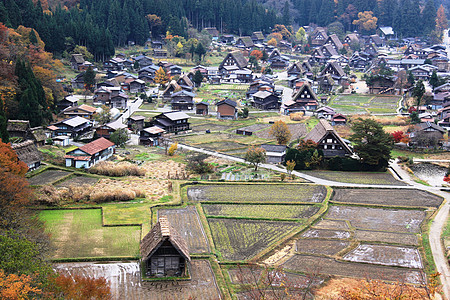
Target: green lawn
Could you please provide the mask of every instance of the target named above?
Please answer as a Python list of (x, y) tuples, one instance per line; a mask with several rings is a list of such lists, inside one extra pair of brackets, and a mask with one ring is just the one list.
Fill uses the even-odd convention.
[(39, 213), (39, 217), (45, 224), (46, 232), (50, 234), (55, 250), (53, 254), (53, 258), (76, 258), (99, 257), (124, 257), (137, 256), (139, 252), (139, 245), (141, 234), (141, 228), (138, 226), (102, 227), (102, 215), (100, 209), (81, 209), (79, 210), (44, 210)]

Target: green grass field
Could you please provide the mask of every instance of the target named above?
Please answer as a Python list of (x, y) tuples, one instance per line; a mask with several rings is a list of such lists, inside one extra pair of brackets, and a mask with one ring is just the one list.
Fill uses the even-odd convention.
[(82, 209), (78, 210), (44, 210), (39, 213), (39, 217), (45, 224), (46, 232), (50, 234), (53, 243), (56, 249), (52, 258), (76, 258), (99, 257), (124, 257), (137, 256), (139, 252), (139, 245), (141, 233), (141, 226), (102, 227), (102, 217), (100, 209)]

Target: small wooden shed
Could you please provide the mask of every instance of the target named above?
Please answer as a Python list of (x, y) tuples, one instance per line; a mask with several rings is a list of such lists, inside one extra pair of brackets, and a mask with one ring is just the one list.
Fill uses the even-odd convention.
[(158, 222), (143, 239), (140, 244), (140, 252), (142, 259), (141, 268), (143, 268), (143, 274), (148, 277), (186, 277), (188, 274), (189, 265), (191, 260), (186, 242), (170, 224), (166, 216), (160, 217)]

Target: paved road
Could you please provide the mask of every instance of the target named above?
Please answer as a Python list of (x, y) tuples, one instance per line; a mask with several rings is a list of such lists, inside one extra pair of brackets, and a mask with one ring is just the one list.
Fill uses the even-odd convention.
[[(404, 189), (409, 189), (413, 188), (433, 193), (442, 196), (446, 201), (433, 219), (430, 229), (429, 239), (434, 260), (438, 271), (441, 275), (442, 289), (444, 293), (445, 299), (450, 299), (450, 273), (441, 240), (441, 234), (449, 213), (449, 208), (450, 194), (446, 192), (441, 191), (439, 187), (430, 187), (419, 184), (410, 179), (409, 174), (400, 167), (396, 161), (392, 161), (390, 166), (399, 176), (401, 180), (408, 184), (408, 186), (376, 185), (357, 184), (338, 182), (326, 180), (294, 171), (292, 173), (297, 176), (317, 184), (323, 185), (345, 187), (387, 188)], [(179, 148), (204, 153), (209, 155), (227, 159), (243, 163), (247, 163), (244, 159), (232, 156), (182, 144), (178, 144)], [(285, 169), (269, 164), (262, 164), (258, 167), (285, 173)]]

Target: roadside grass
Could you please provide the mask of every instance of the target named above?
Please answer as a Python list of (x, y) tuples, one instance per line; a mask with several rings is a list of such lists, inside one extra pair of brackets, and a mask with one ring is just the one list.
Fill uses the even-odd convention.
[(450, 245), (450, 218), (447, 218), (446, 224), (441, 235), (442, 241), (443, 239), (444, 248), (447, 249)]
[(79, 258), (102, 257), (124, 257), (137, 256), (139, 252), (139, 244), (141, 233), (141, 226), (102, 227), (102, 222), (101, 209), (78, 209), (76, 210), (44, 210), (39, 213), (39, 219), (45, 222), (45, 231), (50, 234), (51, 240), (56, 248), (56, 250), (53, 258)]

